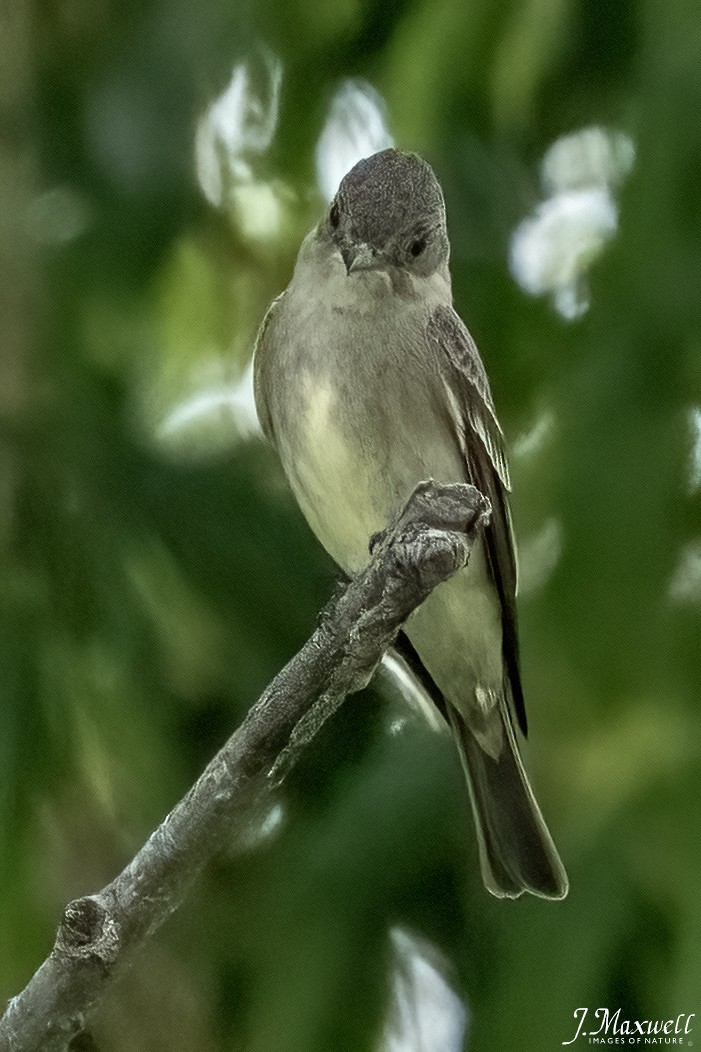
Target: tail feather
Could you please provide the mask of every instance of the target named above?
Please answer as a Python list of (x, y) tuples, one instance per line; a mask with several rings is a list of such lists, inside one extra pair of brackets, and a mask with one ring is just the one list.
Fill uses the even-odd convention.
[(458, 742), (467, 777), (478, 837), (480, 861), (484, 883), (490, 892), (499, 897), (517, 898), (525, 891), (544, 898), (559, 899), (565, 898), (569, 887), (566, 873), (529, 784), (520, 756), (505, 698), (501, 697), (500, 705), (491, 714), (492, 719), (501, 721), (502, 745), (496, 759), (482, 747), (461, 713), (453, 705), (448, 705), (449, 718)]

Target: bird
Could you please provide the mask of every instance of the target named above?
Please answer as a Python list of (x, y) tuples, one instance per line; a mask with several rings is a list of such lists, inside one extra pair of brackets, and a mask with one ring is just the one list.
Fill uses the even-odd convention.
[(508, 496), (511, 487), (503, 433), (498, 422), (485, 368), (473, 339), (453, 306), (444, 195), (432, 167), (416, 154), (387, 148), (359, 161), (343, 178), (331, 205), (303, 241), (288, 288), (273, 301), (260, 327), (254, 351), (255, 406), (264, 432), (275, 447), (296, 500), (313, 532), (344, 573), (352, 577), (368, 565), (370, 539), (387, 528), (421, 480), (472, 483), (491, 501), (491, 520), (479, 537), (466, 566), (436, 588), (407, 620), (394, 646), (447, 720), (456, 741), (469, 788), (483, 882), (488, 891), (499, 898), (516, 898), (525, 892), (547, 899), (563, 899), (568, 892), (568, 878), (525, 772), (517, 738), (517, 726), (525, 737), (527, 725), (519, 665), (516, 600), (517, 563)]

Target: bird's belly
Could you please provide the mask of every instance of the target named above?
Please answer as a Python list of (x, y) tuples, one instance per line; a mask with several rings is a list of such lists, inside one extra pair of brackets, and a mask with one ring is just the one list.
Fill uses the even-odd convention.
[(346, 572), (353, 573), (366, 564), (369, 557), (369, 541), (372, 535), (385, 527), (392, 513), (389, 504), (376, 482), (374, 466), (368, 463), (361, 446), (334, 420), (335, 395), (330, 387), (309, 381), (310, 393), (298, 425), (298, 450), (294, 456), (294, 463), (285, 467), (297, 500), (310, 526), (327, 551)]
[(454, 437), (444, 428), (427, 391), (416, 382), (371, 378), (334, 376), (309, 372), (300, 377), (304, 397), (300, 401), (301, 410), (295, 427), (296, 437), (285, 468), (300, 506), (314, 532), (333, 558), (350, 574), (362, 568), (369, 560), (369, 541), (373, 534), (387, 527), (419, 482), (430, 477), (445, 481), (464, 481), (464, 469)]
[[(443, 482), (465, 482), (467, 472), (456, 424), (451, 414), (438, 363), (427, 354), (423, 323), (419, 318), (411, 325), (396, 317), (391, 325), (372, 316), (354, 318), (351, 326), (340, 312), (318, 308), (308, 314), (300, 311), (288, 327), (285, 360), (279, 363), (272, 417), (286, 440), (279, 446), (284, 468), (298, 502), (314, 533), (337, 563), (351, 575), (368, 564), (370, 536), (388, 526), (420, 481), (430, 478)], [(438, 687), (462, 711), (476, 704), (491, 709), (503, 684), (501, 608), (481, 539), (476, 544), (468, 566), (436, 589), (406, 623), (405, 631)]]
[(436, 588), (408, 619), (404, 630), (439, 689), (466, 717), (475, 702), (485, 715), (496, 705), (502, 687), (503, 673), (501, 605), (488, 568), (483, 542), (480, 537), (475, 543), (467, 567)]

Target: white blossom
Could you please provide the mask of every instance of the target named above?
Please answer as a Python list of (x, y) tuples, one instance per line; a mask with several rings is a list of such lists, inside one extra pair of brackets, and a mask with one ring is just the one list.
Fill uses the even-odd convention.
[(524, 290), (536, 296), (550, 295), (558, 312), (568, 319), (579, 317), (589, 308), (589, 294), (586, 276), (591, 265), (618, 229), (618, 209), (613, 190), (631, 170), (635, 153), (632, 141), (625, 134), (592, 127), (560, 138), (546, 151), (541, 170), (545, 198), (513, 231), (510, 249), (510, 268), (515, 279)]
[(328, 116), (316, 146), (316, 167), (318, 184), (326, 200), (332, 200), (344, 175), (360, 160), (393, 145), (393, 140), (387, 127), (384, 101), (369, 83), (360, 80), (347, 80), (341, 87), (332, 100)]
[(468, 1013), (463, 1003), (446, 979), (446, 964), (437, 947), (398, 926), (390, 931), (393, 955), (390, 1002), (388, 1015), (378, 1052), (462, 1052)]
[(278, 121), (282, 66), (276, 57), (266, 51), (262, 53), (262, 71), (255, 79), (251, 60), (238, 63), (234, 68), (228, 86), (209, 107), (198, 123), (195, 139), (195, 159), (198, 182), (206, 198), (217, 208), (224, 203), (229, 185), (254, 180), (252, 160), (267, 151), (273, 141)]

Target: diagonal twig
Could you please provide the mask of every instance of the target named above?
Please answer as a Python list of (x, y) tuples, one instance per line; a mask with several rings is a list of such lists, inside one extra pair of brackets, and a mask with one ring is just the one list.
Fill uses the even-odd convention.
[(347, 696), (365, 686), (405, 620), (433, 589), (465, 565), (477, 535), (490, 517), (489, 501), (468, 484), (443, 485), (430, 481), (419, 484), (391, 528), (373, 538), (371, 562), (325, 610), (312, 637), (272, 682), (238, 728), (189, 791), (120, 874), (100, 892), (73, 901), (65, 908), (53, 950), (20, 994), (11, 1000), (0, 1022), (0, 1052), (57, 1052), (68, 1048), (72, 1038), (83, 1031), (111, 982), (128, 966), (137, 950), (180, 904), (203, 867), (258, 808), (327, 718)]

